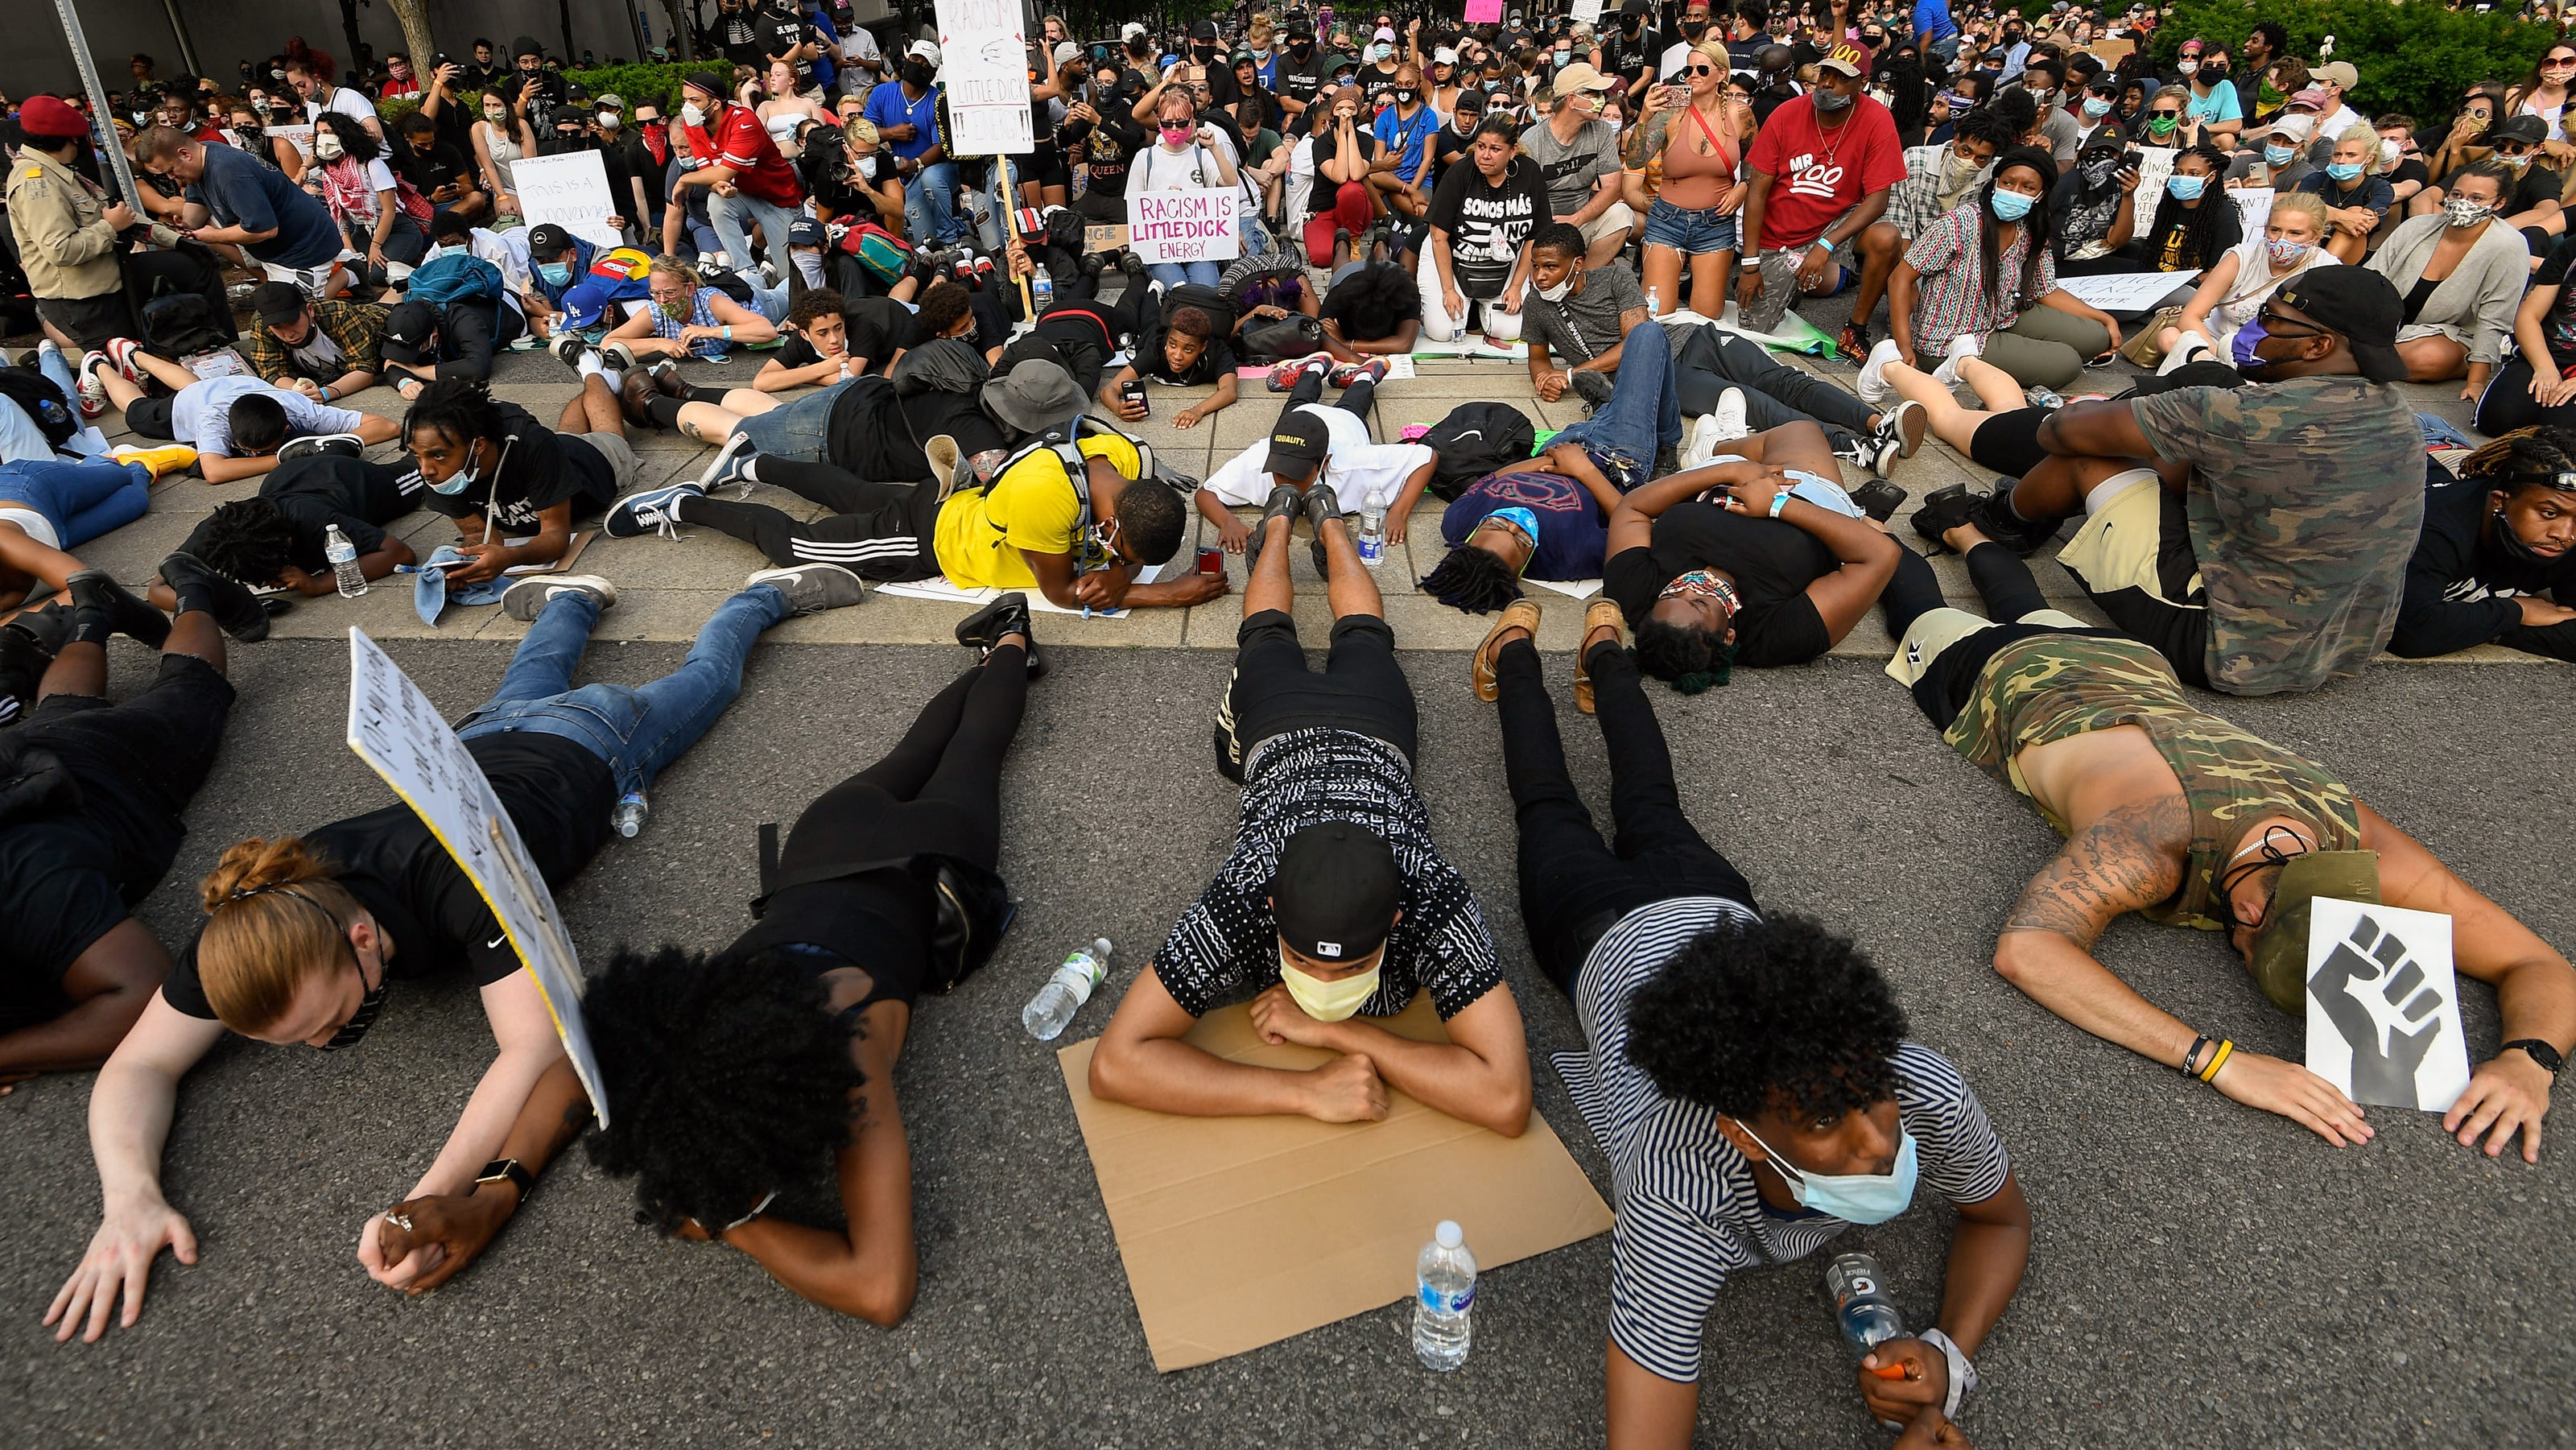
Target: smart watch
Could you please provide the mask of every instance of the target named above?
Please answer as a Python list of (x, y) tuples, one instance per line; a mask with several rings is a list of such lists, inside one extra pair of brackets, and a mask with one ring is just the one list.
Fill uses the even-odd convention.
[(516, 1186), (523, 1203), (533, 1190), (534, 1176), (515, 1159), (495, 1159), (487, 1164), (476, 1174), (475, 1183), (477, 1188), (485, 1184), (507, 1181)]
[(2561, 1053), (2550, 1044), (2540, 1039), (2518, 1039), (2501, 1044), (2498, 1055), (2507, 1050), (2521, 1049), (2539, 1066), (2554, 1077), (2559, 1073), (2564, 1065), (2564, 1059)]

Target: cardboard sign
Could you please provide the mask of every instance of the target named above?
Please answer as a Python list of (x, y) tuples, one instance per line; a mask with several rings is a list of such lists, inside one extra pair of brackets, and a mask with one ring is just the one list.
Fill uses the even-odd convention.
[(1149, 264), (1234, 260), (1241, 252), (1238, 212), (1242, 194), (1239, 188), (1190, 188), (1155, 191), (1130, 191), (1127, 198), (1129, 245), (1139, 258)]
[(2097, 39), (2087, 51), (2101, 61), (2107, 71), (2116, 69), (2119, 63), (2135, 50), (2134, 42), (2126, 38)]
[(1021, 7), (1013, 0), (937, 0), (936, 12), (942, 58), (941, 81), (946, 90), (951, 124), (952, 155), (1029, 154), (1034, 149), (1027, 51)]
[(579, 1009), (582, 981), (576, 954), (539, 870), (479, 766), (431, 702), (382, 649), (353, 625), (347, 743), (414, 811), (477, 889), (533, 978), (602, 1127), (610, 1122), (610, 1110)]
[[(1060, 1050), (1059, 1058), (1157, 1370), (1172, 1371), (1237, 1354), (1413, 1296), (1416, 1255), (1441, 1219), (1459, 1221), (1481, 1272), (1590, 1238), (1612, 1228), (1611, 1212), (1542, 1117), (1533, 1113), (1526, 1133), (1514, 1140), (1456, 1120), (1390, 1089), (1388, 1117), (1376, 1123), (1328, 1124), (1297, 1116), (1183, 1118), (1095, 1100), (1086, 1086), (1096, 1039)], [(1324, 1050), (1262, 1043), (1241, 1005), (1210, 1012), (1186, 1035), (1191, 1044), (1229, 1061), (1302, 1071), (1333, 1056)], [(1377, 1026), (1416, 1041), (1447, 1040), (1424, 995)], [(1310, 1245), (1312, 1253), (1247, 1252), (1246, 1245)]]
[(1468, 24), (1499, 23), (1502, 19), (1502, 0), (1466, 0), (1464, 19)]
[(2452, 1106), (2471, 1079), (2452, 956), (2452, 920), (2450, 916), (2319, 896), (2313, 903), (2308, 955), (2307, 1066), (2359, 1103), (2444, 1112)]
[(2168, 293), (2190, 285), (2198, 273), (2145, 272), (2061, 278), (2060, 286), (2077, 299), (2104, 312), (2119, 315), (2142, 314), (2157, 305)]
[(618, 232), (607, 224), (607, 217), (623, 214), (616, 207), (598, 151), (585, 151), (553, 156), (527, 156), (512, 163), (512, 178), (521, 216), (530, 227), (547, 223), (560, 224), (573, 234), (608, 249), (626, 245)]

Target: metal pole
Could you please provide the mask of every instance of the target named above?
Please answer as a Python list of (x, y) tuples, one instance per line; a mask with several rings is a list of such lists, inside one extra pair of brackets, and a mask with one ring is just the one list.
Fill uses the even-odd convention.
[(91, 107), (94, 134), (121, 188), (121, 199), (141, 212), (139, 193), (126, 156), (114, 130), (106, 92), (98, 73), (71, 0), (55, 0), (56, 9)]
[(177, 0), (163, 0), (166, 15), (188, 74), (199, 76), (204, 74), (199, 64), (190, 35), (183, 21)]

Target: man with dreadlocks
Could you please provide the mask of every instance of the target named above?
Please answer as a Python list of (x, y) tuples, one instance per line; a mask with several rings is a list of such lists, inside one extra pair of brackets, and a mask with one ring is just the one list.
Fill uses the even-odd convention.
[(1422, 589), (1452, 606), (1471, 613), (1489, 613), (1521, 597), (1520, 578), (1556, 581), (1590, 580), (1601, 576), (1607, 536), (1600, 503), (1581, 480), (1532, 467), (1505, 469), (1469, 484), (1442, 514), (1441, 532), (1451, 551), (1419, 582)]
[[(546, 428), (521, 406), (493, 398), (485, 381), (444, 377), (424, 387), (404, 418), (401, 433), (430, 495), (423, 500), (433, 511), (456, 519), (466, 563), (448, 573), (451, 584), (493, 580), (514, 566), (555, 563), (570, 549), (575, 514), (600, 511), (632, 487), (638, 464), (624, 433), (616, 377), (586, 356), (582, 389), (565, 407), (554, 430)], [(513, 544), (510, 535), (531, 536)]]
[[(365, 579), (378, 580), (417, 560), (412, 548), (384, 528), (418, 507), (424, 486), (420, 474), (369, 462), (353, 445), (334, 439), (318, 450), (287, 460), (263, 477), (258, 496), (222, 504), (191, 533), (181, 549), (222, 575), (252, 587), (285, 589), (308, 598), (334, 593), (337, 584), (325, 551), (330, 527), (338, 526), (352, 544)], [(158, 608), (172, 609), (176, 601), (168, 583), (155, 579), (148, 597)]]
[(2444, 654), (2490, 642), (2562, 660), (2576, 661), (2576, 550), (2576, 431), (2545, 425), (2508, 434), (2471, 453), (2460, 465), (2460, 478), (2427, 491), (2423, 530), (2408, 568), (2390, 652), (2409, 659)]

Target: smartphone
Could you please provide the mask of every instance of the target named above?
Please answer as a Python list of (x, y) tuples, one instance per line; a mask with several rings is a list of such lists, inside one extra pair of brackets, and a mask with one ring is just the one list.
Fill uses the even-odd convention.
[(1139, 378), (1128, 380), (1121, 384), (1121, 393), (1122, 401), (1134, 404), (1147, 410), (1143, 416), (1150, 417), (1150, 406), (1147, 401), (1145, 380)]

